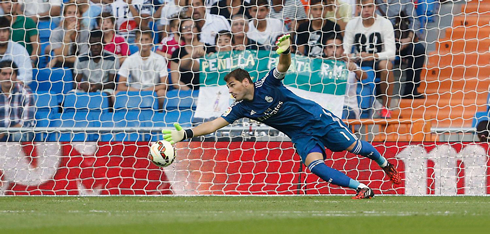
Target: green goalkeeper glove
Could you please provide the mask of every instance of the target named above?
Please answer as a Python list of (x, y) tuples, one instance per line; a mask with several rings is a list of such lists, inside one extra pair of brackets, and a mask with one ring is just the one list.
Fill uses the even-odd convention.
[(174, 144), (183, 140), (184, 140), (185, 135), (185, 131), (182, 128), (178, 123), (174, 123), (175, 129), (177, 130), (162, 130), (164, 140), (168, 141), (172, 144)]
[(278, 47), (276, 51), (277, 54), (289, 54), (290, 50), (290, 34), (286, 34), (278, 38), (278, 39), (276, 43), (277, 47)]

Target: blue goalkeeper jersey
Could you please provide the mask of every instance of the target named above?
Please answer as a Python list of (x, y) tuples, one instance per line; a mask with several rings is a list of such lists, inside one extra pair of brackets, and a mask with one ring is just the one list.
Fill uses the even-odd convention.
[(273, 68), (267, 76), (259, 80), (254, 83), (254, 97), (252, 101), (243, 100), (234, 103), (230, 107), (222, 116), (229, 124), (241, 118), (245, 117), (259, 121), (268, 125), (286, 134), (293, 140), (308, 136), (318, 136), (320, 137), (325, 135), (325, 127), (331, 123), (340, 121), (337, 117), (327, 110), (323, 109), (320, 105), (313, 101), (302, 98), (298, 96), (284, 86), (282, 82), (283, 77)]

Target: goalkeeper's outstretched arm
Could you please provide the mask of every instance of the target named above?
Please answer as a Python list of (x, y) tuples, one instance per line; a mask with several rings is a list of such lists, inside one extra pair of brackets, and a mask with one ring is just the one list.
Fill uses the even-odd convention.
[(286, 34), (279, 38), (276, 43), (277, 47), (276, 53), (280, 54), (279, 58), (279, 62), (277, 67), (277, 71), (283, 73), (287, 72), (289, 68), (291, 63), (290, 46), (290, 34)]
[(218, 117), (217, 119), (210, 121), (204, 123), (194, 128), (184, 130), (178, 123), (174, 123), (175, 130), (164, 130), (162, 131), (164, 139), (169, 142), (173, 144), (181, 141), (187, 139), (192, 138), (198, 136), (206, 135), (216, 131), (217, 130), (230, 124), (222, 117)]

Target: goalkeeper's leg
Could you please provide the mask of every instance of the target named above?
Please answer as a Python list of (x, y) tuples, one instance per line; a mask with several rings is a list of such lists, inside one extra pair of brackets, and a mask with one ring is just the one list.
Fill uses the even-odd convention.
[(352, 153), (364, 156), (373, 160), (383, 169), (390, 178), (391, 181), (396, 184), (401, 184), (401, 179), (399, 174), (395, 167), (391, 164), (369, 143), (365, 141), (358, 140), (352, 144), (347, 150)]
[(344, 187), (348, 187), (356, 190), (357, 194), (353, 199), (361, 199), (370, 198), (374, 196), (374, 194), (370, 188), (364, 184), (360, 183), (360, 182), (349, 177), (345, 174), (337, 170), (327, 166), (324, 162), (323, 155), (323, 150), (317, 145), (310, 151), (305, 160), (305, 165), (307, 165), (310, 171), (324, 180), (329, 183)]

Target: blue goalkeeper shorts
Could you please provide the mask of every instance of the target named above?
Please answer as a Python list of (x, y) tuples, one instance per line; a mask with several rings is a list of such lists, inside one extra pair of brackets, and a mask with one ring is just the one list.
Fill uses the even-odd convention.
[(357, 137), (352, 133), (342, 121), (332, 121), (327, 115), (321, 118), (318, 128), (313, 128), (312, 131), (313, 131), (311, 135), (306, 135), (303, 137), (297, 138), (292, 140), (295, 148), (297, 152), (301, 158), (304, 163), (308, 154), (314, 152), (318, 152), (318, 148), (320, 148), (325, 160), (326, 156), (325, 147), (332, 151), (336, 152), (340, 152), (345, 150), (357, 141)]

